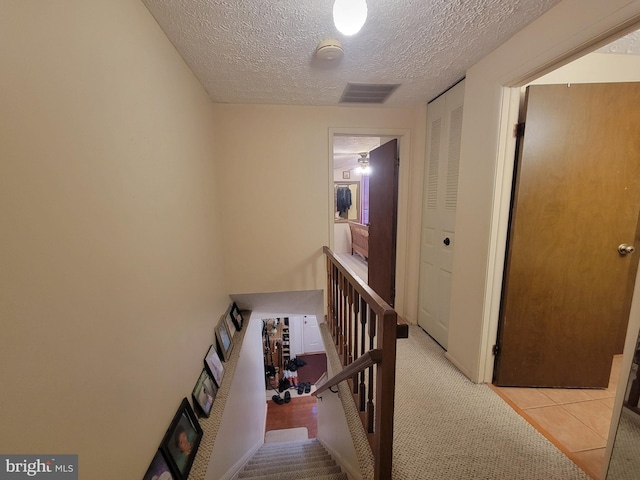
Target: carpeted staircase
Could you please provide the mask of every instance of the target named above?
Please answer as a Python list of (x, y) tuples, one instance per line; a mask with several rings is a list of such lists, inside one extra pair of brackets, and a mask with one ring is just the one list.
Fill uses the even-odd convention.
[(348, 480), (347, 476), (325, 448), (316, 438), (307, 440), (273, 443), (265, 443), (259, 448), (251, 459), (239, 473), (236, 479), (286, 480), (291, 479), (336, 480)]

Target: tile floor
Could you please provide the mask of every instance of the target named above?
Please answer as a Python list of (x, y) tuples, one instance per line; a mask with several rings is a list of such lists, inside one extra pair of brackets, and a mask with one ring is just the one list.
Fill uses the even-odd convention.
[(498, 387), (491, 385), (491, 388), (510, 404), (514, 409), (543, 434), (584, 471), (595, 480), (602, 480), (604, 456), (621, 363), (622, 355), (616, 355), (614, 359), (608, 388), (603, 390), (585, 389), (522, 388), (512, 387)]

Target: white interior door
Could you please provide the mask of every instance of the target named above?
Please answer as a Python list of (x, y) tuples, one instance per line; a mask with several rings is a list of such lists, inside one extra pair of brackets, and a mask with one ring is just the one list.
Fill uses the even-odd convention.
[(427, 116), (427, 152), (424, 187), (422, 230), (421, 240), (420, 283), (418, 324), (442, 346), (447, 349), (451, 290), (451, 276), (455, 243), (455, 219), (456, 213), (464, 89), (464, 80), (428, 105)]
[(303, 336), (303, 317), (289, 317), (289, 326), (291, 354), (292, 358), (300, 354), (304, 353)]
[(304, 353), (324, 352), (325, 351), (318, 325), (317, 318), (311, 315), (303, 317), (303, 337)]

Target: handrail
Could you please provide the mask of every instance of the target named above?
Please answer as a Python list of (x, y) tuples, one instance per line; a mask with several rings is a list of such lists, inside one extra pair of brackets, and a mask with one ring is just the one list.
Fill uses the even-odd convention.
[(329, 381), (321, 385), (325, 391), (331, 385), (346, 379), (362, 421), (373, 453), (375, 480), (391, 479), (393, 451), (393, 428), (395, 389), (396, 343), (399, 331), (397, 313), (384, 300), (337, 257), (326, 245), (323, 250), (327, 258), (327, 324), (334, 341), (334, 345), (344, 369)]
[(388, 312), (393, 312), (396, 316), (396, 334), (397, 338), (408, 338), (408, 324), (404, 321), (399, 319), (394, 309), (388, 304), (351, 269), (340, 260), (329, 247), (324, 246), (323, 251), (327, 256), (338, 269), (348, 280), (348, 282), (354, 285), (367, 304), (372, 305), (380, 306), (381, 310), (374, 310), (375, 314), (383, 315)]
[(374, 349), (369, 351), (352, 363), (347, 366), (343, 370), (326, 381), (316, 388), (316, 389), (311, 395), (316, 396), (321, 393), (343, 381), (351, 378), (355, 375), (378, 363), (382, 360), (382, 351), (379, 349)]
[(364, 300), (370, 306), (375, 313), (383, 314), (387, 312), (393, 312), (395, 315), (395, 310), (386, 302), (368, 285), (358, 276), (358, 274), (345, 265), (333, 252), (330, 248), (325, 246), (323, 249), (324, 253), (340, 271), (347, 278), (348, 282), (355, 286)]
[(352, 270), (344, 264), (340, 260), (329, 247), (324, 246), (323, 251), (332, 262), (346, 277), (351, 284), (355, 286), (364, 300), (372, 307), (378, 307), (371, 309), (377, 314), (383, 314), (387, 312), (395, 312), (391, 306), (387, 303)]

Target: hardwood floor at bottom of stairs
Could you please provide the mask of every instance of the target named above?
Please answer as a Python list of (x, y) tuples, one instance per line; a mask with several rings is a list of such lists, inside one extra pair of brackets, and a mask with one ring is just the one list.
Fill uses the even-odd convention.
[[(279, 405), (270, 399), (267, 403), (267, 412), (266, 431), (285, 429), (299, 427), (307, 427), (309, 434), (309, 438), (316, 438), (317, 434), (317, 398), (310, 396), (296, 397), (294, 391), (290, 390), (292, 397), (291, 402)], [(284, 397), (284, 392), (280, 395)]]

